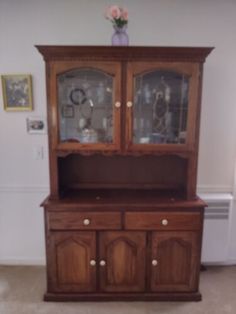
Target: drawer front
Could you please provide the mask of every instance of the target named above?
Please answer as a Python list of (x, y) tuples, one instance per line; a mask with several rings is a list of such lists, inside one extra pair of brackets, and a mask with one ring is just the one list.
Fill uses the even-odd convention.
[(165, 211), (161, 212), (127, 212), (125, 215), (125, 229), (146, 230), (199, 230), (202, 224), (201, 221), (201, 214), (198, 212), (194, 212), (189, 213), (183, 212), (168, 212)]
[(72, 212), (68, 211), (66, 212), (50, 212), (46, 215), (48, 215), (48, 223), (49, 229), (54, 230), (107, 230), (112, 229), (114, 230), (121, 229), (121, 214), (118, 212)]

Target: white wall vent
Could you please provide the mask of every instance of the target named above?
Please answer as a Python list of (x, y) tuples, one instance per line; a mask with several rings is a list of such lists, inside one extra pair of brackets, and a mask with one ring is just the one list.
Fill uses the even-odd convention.
[(209, 194), (201, 194), (200, 197), (206, 202), (208, 206), (205, 210), (204, 221), (203, 236), (202, 259), (202, 263), (215, 264), (223, 264), (227, 262), (229, 246), (230, 234), (230, 226), (233, 202), (233, 198), (231, 194), (221, 193), (213, 193)]

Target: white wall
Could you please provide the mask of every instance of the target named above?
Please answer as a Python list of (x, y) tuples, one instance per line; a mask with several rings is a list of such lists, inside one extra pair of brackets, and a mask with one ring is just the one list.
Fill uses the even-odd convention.
[[(131, 45), (206, 46), (215, 46), (205, 65), (203, 90), (198, 185), (200, 191), (209, 192), (231, 192), (233, 188), (233, 175), (236, 156), (236, 95), (235, 90), (236, 56), (236, 43), (235, 39), (236, 27), (236, 0), (145, 0), (108, 1), (100, 0), (0, 0), (0, 74), (21, 73), (31, 73), (33, 77), (34, 111), (26, 113), (20, 112), (13, 113), (3, 111), (2, 96), (0, 91), (0, 230), (0, 261), (22, 261), (35, 262), (44, 260), (43, 227), (43, 213), (39, 206), (40, 201), (48, 194), (48, 159), (34, 160), (33, 155), (34, 148), (43, 147), (47, 157), (47, 135), (27, 135), (25, 119), (31, 115), (46, 115), (46, 100), (44, 63), (41, 56), (34, 47), (35, 44), (109, 45), (113, 26), (102, 16), (108, 4), (116, 3), (127, 6), (130, 16), (128, 31)], [(232, 254), (236, 255), (235, 249), (232, 245)]]

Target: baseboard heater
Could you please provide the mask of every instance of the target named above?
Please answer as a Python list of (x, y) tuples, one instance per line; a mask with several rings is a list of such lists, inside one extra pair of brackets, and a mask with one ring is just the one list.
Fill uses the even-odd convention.
[(202, 264), (223, 264), (227, 263), (229, 244), (231, 214), (232, 215), (233, 196), (229, 193), (211, 193), (209, 194), (200, 194), (200, 197), (206, 202), (208, 206), (205, 210), (204, 221), (203, 237), (202, 260)]

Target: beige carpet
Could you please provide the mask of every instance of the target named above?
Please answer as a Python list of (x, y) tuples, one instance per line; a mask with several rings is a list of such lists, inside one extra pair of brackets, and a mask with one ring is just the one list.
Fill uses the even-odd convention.
[(0, 266), (0, 314), (95, 314), (157, 314), (161, 313), (166, 314), (170, 313), (175, 314), (236, 314), (236, 266), (224, 267), (209, 267), (207, 271), (201, 273), (201, 291), (203, 295), (203, 301), (199, 302), (108, 302), (98, 303), (94, 302), (78, 303), (61, 303), (43, 302), (42, 298), (45, 288), (45, 271), (44, 267), (14, 267)]

